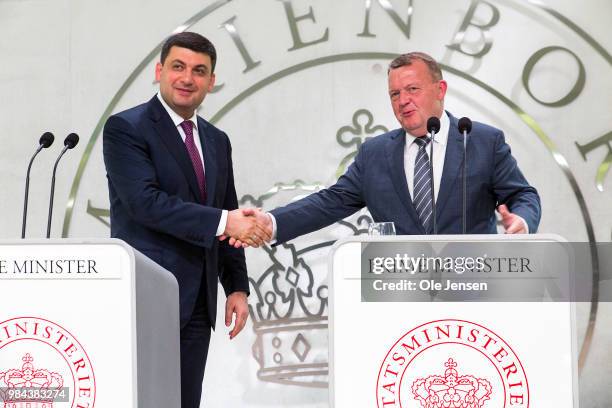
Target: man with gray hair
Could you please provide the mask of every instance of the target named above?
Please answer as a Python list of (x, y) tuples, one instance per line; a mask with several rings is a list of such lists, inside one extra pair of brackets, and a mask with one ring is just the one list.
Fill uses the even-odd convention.
[[(428, 234), (433, 232), (432, 212), (435, 204), (437, 232), (441, 234), (460, 234), (462, 230), (462, 191), (460, 175), (463, 163), (463, 137), (458, 128), (458, 120), (443, 107), (447, 86), (438, 63), (426, 53), (414, 52), (398, 56), (390, 63), (388, 71), (388, 91), (393, 111), (401, 127), (363, 142), (353, 163), (334, 185), (288, 205), (272, 210), (265, 219), (263, 214), (258, 214), (262, 221), (267, 221), (273, 229), (273, 236), (278, 244), (329, 225), (350, 215), (366, 206), (375, 222), (393, 221), (399, 235)], [(467, 147), (467, 154), (470, 159), (467, 174), (467, 234), (493, 234), (497, 233), (495, 211), (499, 211), (506, 233), (533, 233), (537, 231), (541, 212), (538, 193), (527, 181), (519, 169), (501, 130), (474, 121)], [(429, 147), (430, 139), (427, 135), (427, 122), (430, 117), (439, 118), (441, 127), (434, 140), (433, 186), (435, 199), (431, 198), (431, 180), (429, 164)], [(232, 244), (241, 244), (231, 239)]]

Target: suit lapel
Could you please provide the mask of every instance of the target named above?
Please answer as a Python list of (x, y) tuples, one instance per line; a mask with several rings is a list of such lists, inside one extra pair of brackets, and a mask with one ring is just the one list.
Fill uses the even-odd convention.
[(439, 215), (443, 213), (444, 207), (448, 201), (450, 193), (453, 188), (460, 173), (463, 160), (463, 136), (458, 132), (457, 121), (453, 116), (449, 114), (450, 124), (446, 151), (440, 188), (437, 198), (436, 206), (437, 217), (439, 221)]
[(198, 117), (198, 131), (203, 152), (205, 172), (207, 197), (206, 205), (212, 205), (215, 193), (217, 175), (218, 173), (216, 158), (216, 150), (214, 141), (210, 135), (210, 130), (207, 131), (208, 125), (204, 120)]
[(405, 132), (400, 130), (392, 136), (386, 147), (386, 154), (390, 169), (390, 175), (398, 195), (407, 212), (418, 227), (421, 233), (425, 233), (412, 202), (408, 188), (404, 164), (404, 153), (406, 141)]
[(195, 197), (200, 197), (200, 193), (195, 173), (184, 143), (177, 129), (162, 105), (155, 95), (149, 102), (149, 108), (150, 116), (153, 121), (153, 126), (161, 139), (181, 169)]

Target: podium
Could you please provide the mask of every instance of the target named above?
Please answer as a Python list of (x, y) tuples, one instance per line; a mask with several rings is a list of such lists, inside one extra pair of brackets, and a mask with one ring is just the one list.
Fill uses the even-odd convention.
[(335, 407), (475, 407), (578, 407), (577, 350), (572, 292), (572, 249), (560, 237), (552, 235), (476, 235), (440, 236), (403, 236), (357, 237), (337, 242), (330, 256), (330, 406)]
[(93, 407), (180, 407), (179, 313), (178, 285), (173, 275), (120, 240), (111, 239), (63, 240), (30, 240), (0, 241), (0, 396), (6, 406), (20, 408)]

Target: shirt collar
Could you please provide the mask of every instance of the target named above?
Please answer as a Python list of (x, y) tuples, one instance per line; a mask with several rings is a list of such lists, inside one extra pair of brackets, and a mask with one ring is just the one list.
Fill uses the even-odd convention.
[[(444, 111), (440, 118), (440, 128), (439, 132), (435, 135), (434, 139), (434, 143), (438, 144), (441, 146), (446, 146), (448, 138), (448, 135), (450, 127), (450, 120), (446, 111)], [(415, 141), (416, 137), (407, 132), (405, 132), (407, 139), (407, 145), (411, 145)]]
[[(157, 94), (158, 98), (170, 117), (172, 121), (176, 127), (181, 126), (179, 125), (186, 120), (178, 114), (168, 105), (159, 92)], [(194, 110), (194, 113), (192, 117), (188, 119), (193, 123), (195, 130), (197, 130), (197, 115)]]

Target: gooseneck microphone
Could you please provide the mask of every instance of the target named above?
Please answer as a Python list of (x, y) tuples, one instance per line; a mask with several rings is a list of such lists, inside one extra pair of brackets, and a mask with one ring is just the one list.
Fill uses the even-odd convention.
[(435, 191), (434, 181), (433, 158), (433, 154), (434, 138), (435, 134), (439, 132), (440, 128), (440, 121), (438, 117), (432, 116), (427, 121), (427, 131), (431, 140), (430, 145), (429, 163), (430, 171), (431, 194), (432, 210), (433, 234), (436, 235), (437, 233), (437, 219), (436, 214)]
[(29, 191), (29, 187), (30, 173), (33, 162), (35, 158), (42, 149), (51, 146), (54, 140), (54, 135), (50, 132), (46, 132), (39, 138), (39, 145), (33, 156), (32, 156), (27, 169), (25, 187), (24, 205), (23, 209), (22, 230), (21, 238), (24, 239), (25, 237), (28, 203)]
[(462, 191), (463, 195), (462, 204), (462, 233), (466, 235), (467, 211), (467, 135), (471, 132), (472, 126), (472, 121), (466, 117), (462, 117), (458, 122), (458, 128), (460, 132), (463, 136), (463, 157), (462, 180)]
[(55, 179), (57, 167), (60, 160), (67, 150), (74, 148), (78, 144), (79, 136), (75, 133), (71, 133), (64, 139), (64, 147), (62, 150), (55, 163), (53, 170), (51, 189), (50, 196), (49, 208), (47, 229), (46, 238), (50, 238), (53, 204), (54, 195)]

